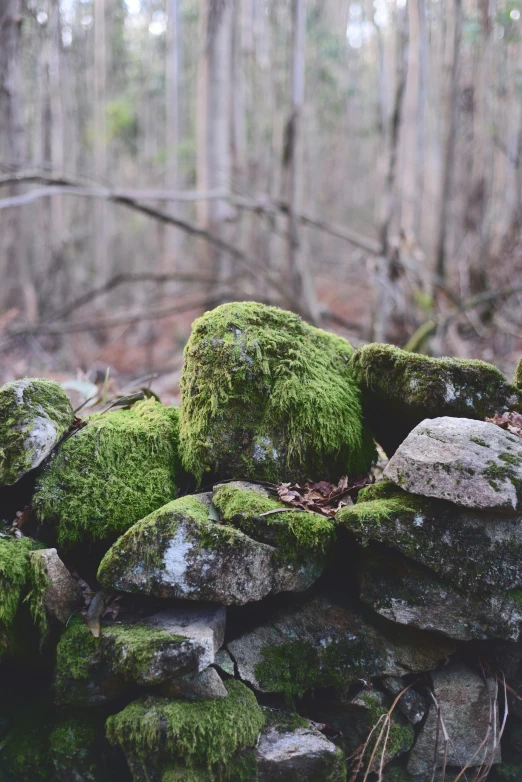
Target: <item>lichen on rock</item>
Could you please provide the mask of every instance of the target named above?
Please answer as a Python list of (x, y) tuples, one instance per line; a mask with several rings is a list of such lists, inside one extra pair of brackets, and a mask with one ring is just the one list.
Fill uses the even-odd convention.
[(522, 394), (514, 385), (510, 385), (497, 367), (479, 360), (452, 358), (435, 358), (408, 352), (389, 344), (373, 343), (357, 348), (351, 359), (351, 367), (361, 387), (364, 412), (377, 439), (388, 455), (392, 456), (396, 449), (414, 427), (424, 419), (445, 416), (463, 417), (481, 420), (505, 410), (522, 410)]
[(179, 412), (177, 408), (164, 406), (152, 398), (135, 404), (132, 408), (92, 415), (85, 425), (63, 443), (38, 480), (33, 506), (39, 520), (55, 526), (59, 545), (66, 547), (82, 542), (88, 543), (114, 539), (137, 521), (176, 496), (180, 468), (178, 452), (178, 432)]
[(276, 481), (329, 475), (331, 480), (346, 474), (366, 474), (375, 456), (374, 444), (363, 424), (359, 390), (349, 367), (351, 345), (341, 338), (307, 325), (295, 314), (253, 302), (224, 304), (196, 320), (184, 354), (184, 368), (181, 381), (182, 403), (180, 434), (185, 468), (199, 479), (207, 471), (218, 477), (252, 478)]
[(28, 378), (8, 383), (0, 388), (0, 485), (12, 485), (26, 473), (40, 465), (73, 423), (74, 415), (69, 399), (58, 383), (50, 380), (34, 378)]
[(209, 781), (220, 778), (238, 751), (248, 746), (253, 746), (264, 723), (263, 713), (256, 701), (254, 694), (242, 683), (232, 680), (225, 683), (228, 694), (226, 698), (207, 701), (193, 702), (155, 697), (146, 697), (132, 703), (121, 712), (109, 718), (107, 722), (107, 737), (112, 744), (121, 746), (131, 767), (150, 765), (157, 768), (171, 761), (176, 761), (191, 769), (205, 771)]

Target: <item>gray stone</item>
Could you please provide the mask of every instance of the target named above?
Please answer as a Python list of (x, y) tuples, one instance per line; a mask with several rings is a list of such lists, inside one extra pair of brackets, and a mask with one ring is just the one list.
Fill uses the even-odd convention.
[(221, 672), (230, 676), (235, 676), (235, 669), (234, 662), (230, 654), (227, 649), (224, 647), (216, 653), (215, 658), (214, 664)]
[(386, 635), (365, 621), (360, 615), (335, 604), (322, 596), (305, 600), (295, 600), (292, 605), (277, 612), (268, 623), (253, 630), (228, 643), (227, 647), (237, 666), (240, 677), (261, 692), (283, 692), (300, 695), (310, 688), (321, 687), (347, 688), (352, 682), (368, 680), (376, 676), (400, 676), (407, 673), (431, 670), (454, 649), (453, 644), (439, 637), (391, 625)]
[(42, 570), (47, 581), (47, 587), (42, 599), (43, 605), (48, 615), (63, 624), (67, 623), (71, 616), (82, 603), (82, 593), (78, 584), (73, 578), (59, 557), (55, 548), (34, 550), (30, 556), (32, 566), (37, 569)]
[(383, 617), (392, 621), (424, 630), (436, 631), (456, 640), (472, 640), (494, 638), (517, 641), (522, 627), (522, 605), (507, 593), (488, 596), (467, 595), (429, 572), (391, 554), (376, 554), (367, 548), (362, 566), (361, 599)]
[(403, 692), (408, 685), (404, 679), (393, 677), (386, 677), (381, 683), (383, 687), (387, 692), (395, 697), (402, 693), (397, 705), (397, 709), (414, 725), (419, 723), (424, 718), (426, 711), (426, 702), (424, 697), (411, 687)]
[(284, 591), (305, 591), (323, 571), (323, 564), (311, 560), (307, 563), (281, 561), (276, 547), (254, 540), (233, 527), (214, 522), (209, 517), (209, 507), (197, 495), (173, 501), (136, 524), (118, 539), (103, 559), (98, 572), (99, 581), (105, 586), (127, 592), (138, 592), (165, 598), (178, 598), (241, 605)]
[[(471, 767), (479, 766), (485, 761), (496, 763), (501, 761), (500, 745), (495, 746), (494, 738), (499, 736), (498, 706), (495, 700), (495, 682), (489, 678), (486, 685), (480, 675), (461, 664), (457, 664), (432, 674), (434, 696), (440, 708), (442, 719), (449, 737), (447, 749), (447, 765), (462, 767), (467, 763)], [(414, 775), (428, 774), (432, 770), (436, 749), (437, 722), (438, 723), (437, 711), (432, 704), (426, 721), (411, 752), (407, 768)], [(444, 743), (441, 731), (437, 752), (437, 767), (442, 768), (444, 756)], [(479, 749), (486, 736), (490, 719), (491, 702), (495, 703), (494, 714), (495, 726), (491, 728), (485, 746)]]
[(435, 358), (398, 349), (391, 345), (375, 343), (359, 347), (353, 354), (350, 365), (361, 387), (364, 415), (377, 440), (390, 458), (412, 429), (425, 419), (448, 416), (482, 420), (507, 410), (521, 410), (522, 397), (519, 390), (508, 383), (500, 370), (494, 366), (481, 361), (455, 358)]
[[(214, 662), (214, 655), (223, 642), (225, 626), (225, 607), (202, 606), (190, 608), (171, 608), (146, 618), (138, 617), (134, 622), (130, 616), (123, 622), (102, 625), (100, 638), (94, 638), (86, 625), (79, 621), (70, 623), (58, 643), (55, 677), (56, 700), (59, 704), (91, 705), (109, 701), (117, 697), (133, 683), (150, 686), (161, 684), (174, 677), (201, 672)], [(71, 654), (77, 649), (81, 651), (82, 664), (71, 669)]]
[(73, 423), (74, 415), (69, 399), (61, 387), (54, 381), (35, 378), (27, 378), (6, 384), (0, 388), (0, 479), (0, 485), (12, 485), (28, 472), (41, 464)]
[(178, 698), (193, 701), (212, 700), (227, 697), (227, 691), (217, 671), (213, 667), (209, 667), (198, 673), (169, 679), (162, 685), (162, 694), (167, 697), (172, 698)]
[[(467, 594), (481, 594), (498, 595), (506, 591), (519, 589), (522, 585), (522, 516), (512, 517), (460, 508), (449, 502), (424, 498), (408, 494), (389, 482), (382, 482), (369, 487), (360, 493), (357, 504), (341, 509), (335, 518), (364, 542), (376, 541), (398, 551), (422, 565), (426, 566)], [(520, 597), (517, 590), (511, 596), (517, 603)]]
[(343, 782), (346, 778), (346, 768), (343, 753), (310, 723), (305, 726), (300, 726), (293, 729), (276, 724), (269, 725), (261, 733), (255, 754), (259, 782), (319, 782), (323, 780), (334, 782)]
[(391, 459), (384, 471), (384, 477), (411, 493), (448, 500), (458, 505), (477, 509), (494, 510), (513, 514), (522, 509), (522, 503), (519, 497), (522, 480), (522, 439), (493, 424), (464, 418), (443, 417), (421, 422), (408, 436)]

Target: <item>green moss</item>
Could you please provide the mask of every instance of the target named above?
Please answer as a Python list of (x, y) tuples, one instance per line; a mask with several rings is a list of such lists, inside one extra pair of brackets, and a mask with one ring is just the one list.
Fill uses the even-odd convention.
[[(229, 484), (224, 484), (215, 491), (213, 501), (219, 511), (224, 522), (238, 527), (244, 532), (255, 539), (261, 539), (264, 543), (263, 528), (267, 529), (269, 535), (275, 543), (282, 559), (292, 561), (301, 556), (326, 555), (335, 539), (335, 521), (318, 514), (299, 511), (277, 500), (266, 497), (253, 490), (245, 490)], [(288, 511), (261, 517), (261, 514), (280, 509), (288, 506)]]
[(24, 600), (28, 600), (33, 620), (40, 630), (42, 642), (46, 634), (47, 624), (45, 610), (41, 601), (43, 592), (46, 588), (46, 579), (39, 569), (33, 567), (32, 555), (40, 544), (29, 538), (0, 537), (0, 657), (9, 650), (12, 641), (11, 630), (20, 605)]
[(237, 751), (254, 744), (264, 721), (263, 714), (252, 692), (242, 683), (231, 680), (225, 683), (228, 693), (227, 698), (202, 702), (193, 702), (150, 697), (133, 702), (122, 711), (107, 720), (107, 738), (114, 745), (119, 744), (126, 752), (143, 761), (156, 762), (183, 761), (188, 768), (206, 768), (208, 780), (219, 779), (221, 772), (228, 767)]
[[(253, 782), (258, 778), (257, 769), (257, 763), (254, 751), (250, 748), (245, 751), (239, 752), (231, 759), (226, 768), (213, 771), (213, 779), (217, 782), (240, 782), (243, 780), (246, 782)], [(162, 771), (161, 782), (209, 782), (209, 777), (208, 770), (203, 767), (187, 767), (180, 764), (167, 764)]]
[(31, 615), (35, 624), (39, 631), (41, 644), (42, 645), (46, 638), (48, 633), (48, 622), (47, 615), (44, 603), (44, 598), (49, 586), (49, 579), (47, 573), (45, 560), (39, 551), (32, 551), (29, 560), (30, 568), (29, 579), (31, 587), (30, 591), (26, 598), (29, 605)]
[[(415, 733), (412, 725), (405, 721), (400, 721), (397, 715), (392, 715), (389, 733), (387, 743), (387, 755), (388, 759), (393, 759), (398, 755), (409, 750), (413, 744)], [(387, 713), (387, 709), (383, 709), (376, 699), (367, 694), (363, 694), (360, 698), (367, 708), (369, 721), (372, 727), (376, 725), (381, 716)], [(374, 734), (374, 741), (371, 741), (367, 751), (367, 757), (370, 757), (378, 737), (379, 733), (379, 728)]]
[(522, 588), (514, 588), (516, 589), (509, 590), (505, 593), (506, 597), (514, 604), (518, 607), (522, 608)]
[(513, 383), (515, 387), (522, 390), (522, 357), (517, 364), (514, 375), (513, 379)]
[(4, 782), (47, 782), (52, 779), (52, 769), (49, 762), (48, 748), (49, 732), (49, 716), (38, 702), (33, 708), (24, 710), (22, 714), (16, 716), (14, 724), (6, 737), (2, 737), (2, 749), (0, 753), (0, 779)]
[(471, 442), (473, 442), (483, 447), (485, 447), (489, 448), (490, 446), (489, 444), (480, 438), (471, 436), (473, 437), (469, 438)]
[(33, 505), (38, 519), (55, 525), (59, 544), (66, 547), (79, 542), (107, 540), (116, 537), (124, 532), (137, 521), (175, 497), (177, 489), (176, 480), (180, 469), (178, 455), (178, 410), (149, 399), (135, 404), (132, 408), (91, 416), (86, 425), (64, 442), (39, 479)]
[(185, 363), (181, 381), (182, 403), (180, 430), (184, 466), (199, 479), (209, 470), (220, 476), (264, 478), (273, 481), (299, 478), (365, 474), (375, 456), (373, 442), (363, 426), (358, 388), (352, 377), (348, 362), (353, 349), (344, 339), (308, 326), (295, 314), (252, 302), (225, 304), (196, 320), (184, 355)]
[(137, 625), (115, 625), (103, 627), (99, 637), (95, 638), (89, 628), (80, 617), (75, 617), (64, 632), (57, 646), (55, 673), (55, 686), (59, 702), (67, 703), (82, 699), (83, 685), (95, 676), (97, 667), (101, 666), (107, 676), (121, 676), (130, 681), (137, 681), (141, 676), (146, 676), (158, 654), (187, 640), (184, 636), (176, 635), (161, 629)]
[(81, 718), (73, 718), (58, 724), (52, 731), (49, 737), (49, 758), (55, 773), (56, 780), (81, 778), (82, 782), (100, 782), (100, 771), (99, 754), (97, 750), (99, 735), (96, 722), (92, 718), (83, 717)]
[(11, 484), (15, 482), (25, 473), (38, 465), (45, 454), (37, 453), (36, 445), (31, 438), (31, 432), (36, 424), (45, 422), (50, 431), (54, 426), (56, 442), (64, 435), (73, 422), (74, 416), (68, 397), (60, 386), (54, 381), (35, 378), (28, 378), (8, 383), (0, 388), (0, 483)]
[(522, 502), (522, 481), (517, 473), (515, 466), (520, 466), (520, 458), (507, 453), (503, 453), (498, 456), (504, 462), (504, 466), (492, 460), (487, 461), (485, 468), (482, 473), (489, 483), (492, 488), (496, 491), (500, 491), (500, 484), (508, 480), (515, 488), (518, 500), (518, 503)]
[(355, 505), (347, 506), (339, 510), (336, 515), (337, 522), (348, 525), (350, 529), (356, 533), (362, 533), (363, 540), (366, 541), (370, 538), (369, 529), (388, 521), (395, 515), (403, 513), (413, 513), (421, 509), (422, 500), (399, 489), (393, 483), (386, 481), (381, 482), (368, 486), (359, 492), (358, 500)]

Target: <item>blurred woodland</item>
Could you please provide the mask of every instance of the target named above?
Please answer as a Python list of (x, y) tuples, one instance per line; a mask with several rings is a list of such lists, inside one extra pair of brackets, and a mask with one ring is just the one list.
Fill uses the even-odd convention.
[(522, 350), (522, 5), (518, 0), (91, 0), (0, 0), (0, 383), (30, 373), (95, 382), (109, 374), (120, 382), (154, 373), (154, 388), (166, 400), (176, 398), (182, 351), (192, 320), (206, 309), (229, 300), (254, 299), (292, 309), (315, 324), (342, 334), (355, 344), (386, 340), (422, 352), (484, 358), (511, 372)]

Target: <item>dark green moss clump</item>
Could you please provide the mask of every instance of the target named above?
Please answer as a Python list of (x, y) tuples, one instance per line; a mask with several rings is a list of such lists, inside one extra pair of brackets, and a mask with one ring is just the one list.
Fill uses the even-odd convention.
[(177, 490), (177, 479), (180, 470), (178, 454), (178, 410), (149, 399), (136, 404), (130, 409), (93, 415), (85, 426), (65, 441), (38, 481), (33, 506), (40, 521), (55, 525), (59, 544), (65, 547), (84, 541), (90, 542), (114, 539), (137, 521), (175, 497)]
[[(107, 737), (113, 745), (120, 745), (133, 764), (141, 763), (145, 766), (150, 763), (162, 767), (170, 761), (185, 765), (188, 770), (205, 772), (209, 781), (221, 778), (239, 750), (254, 744), (264, 723), (263, 713), (256, 701), (254, 694), (242, 683), (231, 680), (225, 683), (229, 696), (218, 700), (201, 702), (177, 701), (153, 697), (144, 698), (132, 703), (118, 714), (109, 718), (107, 722)], [(179, 770), (174, 769), (169, 779), (175, 779)]]
[(363, 427), (359, 391), (349, 367), (351, 345), (339, 337), (309, 326), (293, 313), (251, 302), (225, 304), (196, 320), (184, 354), (185, 362), (181, 383), (182, 408), (180, 429), (184, 467), (199, 479), (208, 471), (219, 477), (262, 478), (273, 481), (326, 476), (333, 480), (343, 474), (364, 475), (375, 457), (373, 442)]
[[(261, 541), (275, 544), (282, 559), (293, 561), (298, 558), (321, 557), (327, 554), (336, 537), (334, 520), (318, 514), (299, 511), (288, 505), (288, 511), (277, 513), (269, 513), (286, 507), (281, 501), (264, 496), (256, 491), (242, 489), (232, 484), (224, 484), (215, 490), (213, 500), (220, 513), (223, 522), (237, 527), (253, 538)], [(268, 512), (267, 516), (260, 515)]]
[(13, 484), (25, 473), (40, 464), (52, 447), (67, 431), (73, 422), (74, 416), (69, 399), (59, 384), (50, 380), (34, 378), (28, 378), (6, 384), (0, 388), (0, 484)]
[(515, 386), (509, 384), (500, 370), (492, 365), (482, 361), (444, 357), (434, 358), (401, 350), (391, 345), (375, 343), (358, 348), (352, 356), (351, 366), (361, 386), (364, 412), (377, 440), (390, 457), (414, 427), (424, 419), (442, 416), (464, 417), (480, 420), (508, 409), (522, 410), (522, 395)]

